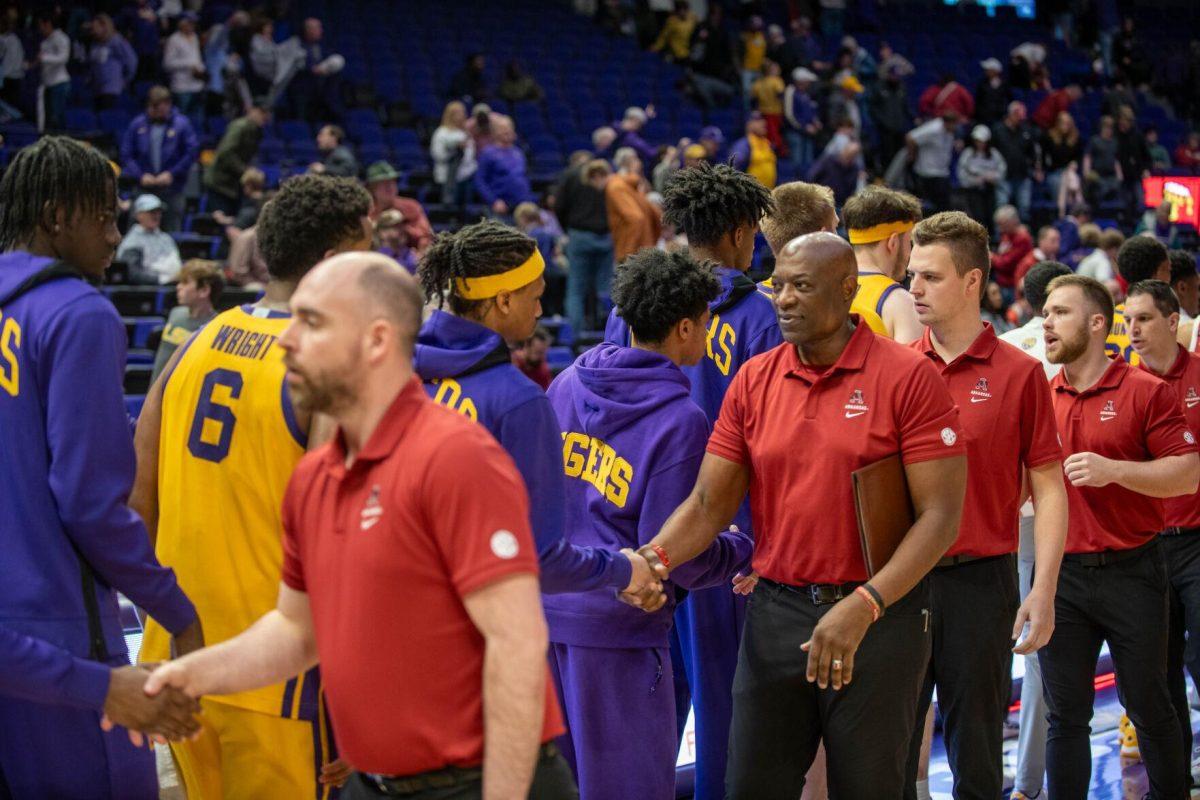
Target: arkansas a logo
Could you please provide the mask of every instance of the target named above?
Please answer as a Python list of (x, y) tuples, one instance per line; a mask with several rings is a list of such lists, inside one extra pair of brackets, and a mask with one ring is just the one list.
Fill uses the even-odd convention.
[(1114, 401), (1108, 400), (1100, 412), (1099, 417), (1102, 422), (1107, 422), (1116, 417), (1117, 413), (1114, 405)]
[(1192, 408), (1199, 404), (1200, 404), (1200, 396), (1194, 387), (1189, 387), (1185, 397), (1185, 404), (1187, 408)]
[(378, 523), (384, 512), (379, 498), (381, 493), (381, 487), (377, 484), (372, 487), (372, 489), (365, 503), (360, 515), (360, 528), (364, 531), (368, 530)]
[(861, 390), (856, 389), (852, 393), (845, 406), (845, 419), (861, 416), (866, 413), (869, 409)]
[(980, 377), (975, 386), (970, 393), (970, 403), (976, 403), (985, 402), (993, 398), (989, 389), (987, 378)]

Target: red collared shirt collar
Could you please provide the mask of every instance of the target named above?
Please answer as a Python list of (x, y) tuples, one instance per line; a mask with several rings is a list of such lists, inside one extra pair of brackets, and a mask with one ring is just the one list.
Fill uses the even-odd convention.
[[(419, 379), (415, 375), (398, 393), (363, 447), (356, 456), (353, 464), (378, 461), (393, 453), (408, 430), (415, 415), (424, 403), (430, 402)], [(346, 450), (344, 437), (340, 427), (325, 457), (326, 465), (345, 470)]]
[[(951, 363), (968, 358), (979, 361), (985, 361), (990, 358), (999, 342), (991, 323), (983, 322), (983, 329), (967, 349)], [(941, 356), (937, 352), (932, 342), (932, 333), (930, 328), (926, 326), (921, 341), (921, 350), (929, 357), (941, 362)]]
[[(1177, 345), (1178, 350), (1176, 358), (1166, 373), (1158, 377), (1169, 382), (1173, 382), (1182, 379), (1189, 362), (1190, 355), (1187, 349), (1181, 345)], [(1141, 359), (1140, 366), (1144, 369), (1154, 374), (1149, 368), (1144, 359)]]
[[(833, 365), (824, 370), (823, 375), (830, 374), (835, 371), (856, 371), (862, 369), (873, 344), (875, 335), (857, 314), (852, 314), (856, 327), (845, 347)], [(789, 346), (789, 375), (812, 383), (812, 372), (800, 361), (798, 350), (795, 346)]]
[(1065, 368), (1060, 371), (1051, 382), (1052, 388), (1056, 391), (1061, 391), (1080, 396), (1118, 387), (1122, 382), (1130, 367), (1123, 359), (1118, 357), (1111, 360), (1109, 365), (1097, 383), (1085, 391), (1080, 392), (1068, 382)]

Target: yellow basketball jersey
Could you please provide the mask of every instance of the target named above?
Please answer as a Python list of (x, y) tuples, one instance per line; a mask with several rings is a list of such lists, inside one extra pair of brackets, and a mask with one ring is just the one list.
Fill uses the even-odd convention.
[[(276, 604), (282, 567), (281, 504), (289, 478), (305, 451), (306, 433), (297, 426), (284, 380), (283, 350), (276, 343), (291, 317), (285, 313), (242, 305), (218, 315), (194, 336), (164, 385), (159, 450), (159, 514), (156, 553), (162, 563), (174, 569), (181, 587), (196, 605), (208, 645), (240, 634)], [(213, 699), (268, 714), (313, 719), (320, 685), (314, 672), (267, 688)], [(146, 662), (169, 658), (169, 633), (152, 621), (147, 627), (140, 658)]]
[(1121, 357), (1130, 364), (1135, 366), (1140, 364), (1140, 356), (1133, 350), (1128, 332), (1124, 303), (1115, 305), (1112, 329), (1106, 341), (1106, 350), (1111, 357)]
[(851, 305), (851, 313), (859, 314), (862, 319), (875, 333), (890, 338), (892, 337), (883, 319), (883, 306), (888, 296), (902, 286), (883, 274), (858, 271), (858, 291)]

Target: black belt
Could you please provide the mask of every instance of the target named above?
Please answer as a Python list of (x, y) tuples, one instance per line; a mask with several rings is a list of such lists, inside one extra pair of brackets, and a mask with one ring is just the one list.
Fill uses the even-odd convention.
[(1170, 536), (1187, 535), (1200, 533), (1200, 527), (1168, 527), (1162, 531), (1162, 536)]
[(841, 584), (822, 584), (792, 585), (764, 579), (759, 579), (764, 583), (807, 597), (816, 606), (832, 605), (854, 593), (855, 589), (864, 582), (852, 582)]
[[(387, 796), (407, 796), (434, 789), (446, 789), (482, 781), (482, 766), (465, 768), (459, 767), (450, 767), (409, 776), (393, 776), (370, 773), (359, 773), (367, 787), (379, 794)], [(539, 760), (557, 758), (559, 751), (554, 742), (546, 742), (539, 750)]]
[(942, 557), (935, 566), (936, 569), (952, 567), (964, 564), (988, 561), (1003, 558), (1008, 554), (999, 554), (1001, 555), (985, 556), (961, 555)]
[(1124, 550), (1110, 550), (1088, 553), (1066, 553), (1063, 557), (1063, 561), (1087, 567), (1101, 567), (1118, 563), (1132, 559), (1155, 546), (1158, 542), (1153, 538), (1143, 544), (1135, 548)]

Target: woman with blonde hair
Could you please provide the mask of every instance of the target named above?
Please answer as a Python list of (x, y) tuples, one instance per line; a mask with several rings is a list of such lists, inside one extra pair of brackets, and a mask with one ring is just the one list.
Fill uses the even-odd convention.
[(430, 151), (434, 166), (434, 181), (442, 187), (442, 203), (464, 208), (469, 200), (472, 180), (477, 168), (475, 144), (465, 126), (467, 114), (465, 105), (459, 101), (451, 101), (445, 107), (440, 124), (433, 134), (430, 145)]
[(1071, 115), (1064, 111), (1059, 114), (1053, 127), (1044, 134), (1042, 147), (1045, 182), (1050, 197), (1057, 203), (1060, 198), (1064, 176), (1071, 170), (1078, 176), (1078, 166), (1082, 156), (1082, 144), (1079, 132)]

